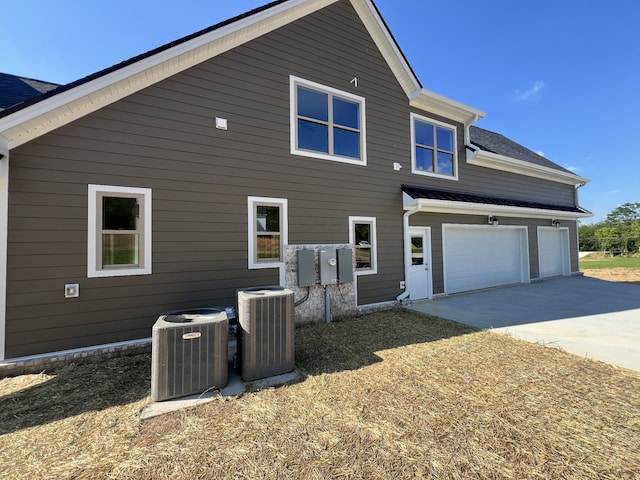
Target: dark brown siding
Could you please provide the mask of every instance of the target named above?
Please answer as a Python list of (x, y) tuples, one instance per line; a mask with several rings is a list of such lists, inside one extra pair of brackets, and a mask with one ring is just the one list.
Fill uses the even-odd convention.
[[(345, 0), (148, 88), (22, 146), (11, 153), (6, 344), (7, 358), (145, 337), (163, 310), (200, 305), (232, 305), (236, 288), (278, 283), (278, 270), (247, 270), (247, 196), (263, 196), (289, 199), (289, 244), (347, 243), (349, 215), (377, 218), (379, 274), (358, 278), (359, 305), (394, 300), (403, 277), (402, 200), (400, 185), (405, 183), (540, 201), (541, 190), (553, 202), (572, 203), (572, 188), (464, 164), (463, 126), (458, 125), (460, 181), (452, 182), (411, 175), (410, 114), (407, 98), (349, 3)], [(87, 184), (96, 184), (152, 188), (153, 194), (153, 275), (87, 279)], [(367, 98), (367, 167), (290, 155), (289, 139), (289, 75), (294, 75)], [(80, 298), (64, 300), (64, 283), (80, 283)], [(214, 129), (215, 116), (229, 119), (228, 131)], [(403, 163), (402, 172), (393, 171), (393, 162)], [(349, 82), (358, 76), (357, 89)]]

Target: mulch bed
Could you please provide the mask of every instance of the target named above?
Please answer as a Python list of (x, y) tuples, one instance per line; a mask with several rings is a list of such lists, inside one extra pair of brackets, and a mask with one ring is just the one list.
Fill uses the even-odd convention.
[(640, 374), (548, 348), (401, 309), (325, 324), (300, 326), (296, 333), (297, 366), (307, 376), (296, 385), (247, 393), (241, 397), (219, 400), (140, 423), (139, 415), (149, 388), (149, 356), (143, 355), (114, 359), (99, 365), (70, 366), (57, 371), (0, 380), (0, 478), (115, 478), (318, 479), (341, 478), (366, 479), (407, 478), (601, 479), (640, 478)]

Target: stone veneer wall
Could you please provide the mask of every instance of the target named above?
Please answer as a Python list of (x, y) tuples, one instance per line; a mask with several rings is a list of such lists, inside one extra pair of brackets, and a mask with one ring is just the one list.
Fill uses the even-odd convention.
[[(319, 322), (325, 320), (325, 286), (319, 284), (309, 287), (297, 287), (297, 250), (314, 250), (315, 256), (316, 279), (319, 281), (318, 261), (319, 251), (328, 248), (336, 249), (345, 248), (353, 249), (353, 245), (347, 244), (325, 244), (323, 245), (290, 245), (286, 247), (285, 257), (286, 265), (286, 282), (285, 287), (293, 291), (295, 301), (301, 303), (295, 307), (295, 317), (297, 323)], [(355, 282), (327, 285), (330, 291), (332, 318), (336, 318), (357, 314)], [(352, 269), (355, 269), (355, 254), (353, 264)], [(308, 298), (303, 302), (301, 302), (306, 296), (308, 291)]]

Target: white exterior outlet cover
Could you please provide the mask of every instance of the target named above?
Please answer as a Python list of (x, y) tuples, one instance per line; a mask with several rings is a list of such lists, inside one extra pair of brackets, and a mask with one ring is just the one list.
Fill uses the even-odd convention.
[(65, 298), (75, 298), (79, 297), (79, 284), (65, 284)]
[(216, 127), (217, 129), (226, 130), (228, 129), (228, 124), (227, 119), (223, 118), (216, 117), (215, 122)]
[(402, 169), (402, 165), (398, 162), (394, 162), (393, 167), (395, 171), (400, 171)]

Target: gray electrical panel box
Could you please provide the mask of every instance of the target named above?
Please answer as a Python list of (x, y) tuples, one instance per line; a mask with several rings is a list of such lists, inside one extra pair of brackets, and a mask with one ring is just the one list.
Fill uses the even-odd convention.
[(338, 283), (346, 283), (353, 282), (353, 251), (349, 248), (346, 248), (337, 250), (338, 272)]
[(337, 269), (337, 254), (335, 248), (328, 248), (319, 251), (319, 263), (320, 281), (321, 285), (334, 284), (338, 282)]
[(297, 250), (297, 274), (298, 286), (301, 287), (312, 286), (316, 284), (315, 257), (315, 250)]

